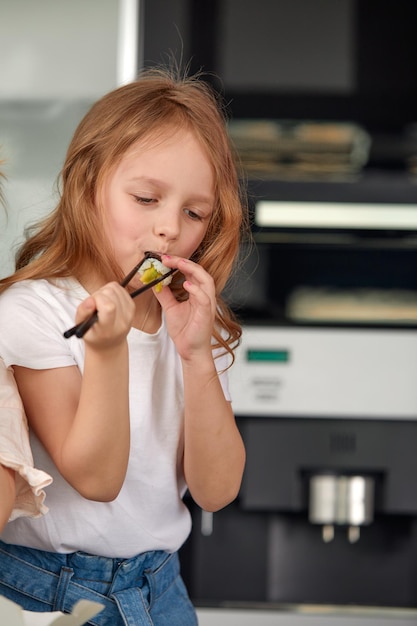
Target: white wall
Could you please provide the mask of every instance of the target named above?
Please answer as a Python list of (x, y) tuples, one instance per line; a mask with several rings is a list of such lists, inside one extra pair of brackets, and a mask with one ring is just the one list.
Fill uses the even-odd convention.
[(123, 82), (134, 78), (137, 61), (137, 14), (138, 0), (20, 0), (0, 0), (0, 161), (4, 161), (2, 168), (7, 177), (4, 187), (7, 204), (7, 213), (0, 207), (0, 277), (12, 272), (16, 246), (22, 241), (24, 228), (53, 208), (56, 201), (54, 185), (63, 161), (67, 146), (76, 126), (93, 101)]
[(119, 4), (117, 0), (0, 0), (0, 99), (36, 99), (61, 97), (72, 99), (88, 97), (93, 99), (112, 88), (116, 84), (118, 20)]

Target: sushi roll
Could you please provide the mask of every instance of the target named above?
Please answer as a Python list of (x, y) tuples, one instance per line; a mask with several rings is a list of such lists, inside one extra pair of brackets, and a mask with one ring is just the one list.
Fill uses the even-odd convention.
[[(138, 271), (140, 279), (143, 284), (147, 284), (161, 277), (166, 273), (170, 272), (170, 269), (164, 265), (161, 260), (155, 257), (150, 257), (145, 260), (141, 266)], [(162, 281), (155, 286), (156, 291), (161, 291), (163, 286), (170, 284), (172, 277), (170, 274), (166, 279)]]

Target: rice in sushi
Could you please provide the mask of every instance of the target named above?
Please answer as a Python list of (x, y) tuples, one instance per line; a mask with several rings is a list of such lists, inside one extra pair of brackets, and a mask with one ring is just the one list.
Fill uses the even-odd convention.
[[(147, 284), (159, 278), (170, 271), (170, 269), (164, 265), (160, 260), (156, 258), (151, 257), (146, 259), (138, 271), (140, 279), (143, 284)], [(170, 284), (172, 277), (171, 275), (159, 283), (155, 287), (156, 291), (161, 291), (163, 286)]]

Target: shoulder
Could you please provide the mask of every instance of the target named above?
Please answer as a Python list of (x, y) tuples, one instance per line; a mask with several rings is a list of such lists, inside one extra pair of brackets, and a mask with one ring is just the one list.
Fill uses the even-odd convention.
[(0, 295), (0, 326), (4, 329), (19, 319), (21, 315), (33, 314), (37, 307), (37, 301), (42, 302), (42, 298), (38, 294), (38, 281), (23, 281), (14, 284)]
[(0, 295), (0, 303), (3, 307), (5, 303), (24, 301), (33, 301), (53, 303), (68, 300), (73, 300), (80, 301), (88, 295), (77, 281), (70, 279), (59, 279), (55, 281), (51, 281), (44, 279), (38, 279), (34, 280), (27, 280), (16, 282)]
[(71, 353), (69, 343), (63, 336), (63, 332), (73, 324), (76, 308), (84, 296), (70, 285), (52, 283), (46, 280), (30, 280), (17, 283), (8, 288), (0, 297), (0, 326), (2, 330), (0, 338), (0, 353), (7, 365), (12, 364), (18, 364), (27, 367), (41, 368), (52, 367), (71, 363)]
[(45, 279), (27, 280), (18, 282), (12, 285), (0, 295), (0, 323), (16, 316), (33, 317), (38, 314), (48, 318), (52, 315), (60, 316), (62, 312), (67, 311), (73, 319), (75, 307), (88, 295), (78, 283), (69, 279), (52, 282)]
[(37, 302), (41, 303), (43, 300), (47, 300), (48, 288), (48, 283), (44, 280), (26, 280), (15, 283), (6, 289), (0, 296), (0, 316), (10, 313), (10, 310), (16, 311), (18, 308), (26, 306), (27, 307), (36, 306)]

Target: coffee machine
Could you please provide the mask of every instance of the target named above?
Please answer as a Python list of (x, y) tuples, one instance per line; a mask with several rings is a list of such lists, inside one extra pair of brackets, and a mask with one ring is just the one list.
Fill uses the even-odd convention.
[(246, 446), (247, 460), (242, 486), (237, 501), (212, 516), (190, 503), (195, 527), (183, 551), (185, 577), (194, 601), (204, 605), (255, 605), (259, 606), (308, 605), (417, 608), (417, 189), (412, 181), (396, 185), (379, 177), (368, 176), (359, 182), (289, 184), (277, 181), (262, 185), (262, 201), (254, 203), (254, 247), (246, 254), (239, 281), (226, 296), (243, 322), (243, 337), (229, 376), (233, 407)]

